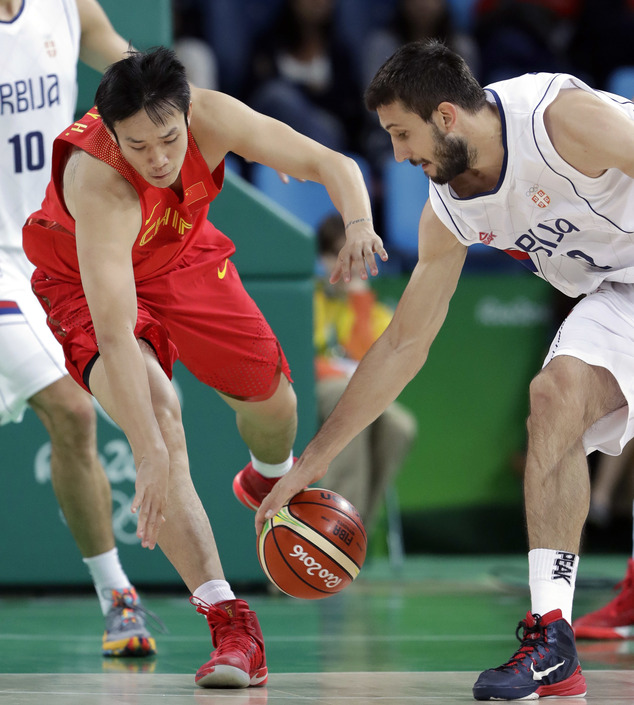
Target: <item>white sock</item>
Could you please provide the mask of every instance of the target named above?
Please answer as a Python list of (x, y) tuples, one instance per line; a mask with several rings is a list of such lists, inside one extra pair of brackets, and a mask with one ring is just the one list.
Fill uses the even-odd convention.
[(529, 563), (529, 584), (531, 596), (531, 610), (533, 614), (544, 615), (553, 610), (560, 609), (564, 618), (571, 624), (572, 618), (572, 608), (579, 556), (571, 552), (546, 549), (533, 549), (528, 553)]
[(280, 477), (286, 474), (293, 467), (293, 452), (292, 449), (289, 458), (284, 462), (277, 464), (264, 463), (256, 458), (250, 450), (251, 461), (254, 469), (265, 477), (270, 478)]
[(194, 591), (193, 596), (210, 605), (229, 600), (236, 600), (235, 596), (229, 584), (226, 580), (211, 580), (201, 585)]
[(118, 554), (117, 547), (99, 555), (83, 559), (91, 575), (99, 600), (102, 612), (105, 616), (111, 605), (111, 599), (110, 592), (112, 589), (121, 590), (132, 586), (121, 565)]

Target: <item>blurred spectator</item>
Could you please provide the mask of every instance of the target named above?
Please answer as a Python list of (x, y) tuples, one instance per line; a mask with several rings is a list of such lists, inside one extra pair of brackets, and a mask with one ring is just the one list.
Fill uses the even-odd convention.
[(630, 515), (634, 498), (632, 471), (634, 460), (634, 442), (629, 442), (618, 457), (599, 453), (595, 453), (596, 465), (592, 478), (590, 507), (588, 517), (588, 521), (602, 528), (608, 527), (616, 516)]
[(205, 38), (202, 31), (205, 9), (201, 4), (201, 0), (173, 0), (172, 9), (174, 40), (173, 48), (178, 57), (185, 67), (190, 81), (195, 85), (201, 88), (217, 90), (219, 86), (217, 62), (213, 49)]
[[(318, 229), (318, 246), (323, 275), (316, 287), (314, 305), (314, 334), (316, 353), (317, 400), (320, 425), (336, 405), (360, 359), (391, 321), (392, 310), (377, 301), (374, 293), (367, 282), (356, 277), (348, 284), (340, 282), (332, 286), (328, 280), (337, 260), (338, 253), (345, 241), (345, 232), (342, 220), (337, 212), (323, 221)], [(366, 428), (334, 459), (320, 485), (339, 493), (351, 502), (359, 512), (368, 531), (372, 529), (387, 488), (398, 472), (416, 437), (417, 422), (413, 414), (398, 402), (393, 402), (373, 424)]]
[(634, 51), (631, 44), (634, 33), (634, 0), (581, 0), (581, 9), (571, 47), (571, 56), (576, 66), (588, 75), (587, 79), (595, 88), (608, 89), (607, 81), (612, 71), (620, 66), (634, 65)]
[(359, 129), (363, 119), (362, 98), (349, 49), (337, 38), (334, 29), (335, 0), (285, 0), (273, 26), (255, 39), (244, 98), (254, 109), (286, 122), (298, 131), (333, 149), (344, 152), (357, 150)]
[(480, 79), (483, 85), (530, 72), (570, 72), (577, 74), (567, 54), (582, 0), (478, 0), (476, 7), (475, 36), (480, 47), (481, 73)]
[(364, 87), (368, 85), (380, 67), (402, 44), (421, 39), (433, 38), (441, 40), (464, 58), (476, 77), (479, 75), (479, 54), (477, 44), (469, 35), (457, 31), (453, 28), (448, 0), (398, 0), (395, 15), (391, 23), (387, 27), (378, 28), (369, 35), (364, 43), (362, 62), (362, 81)]
[[(458, 32), (454, 29), (447, 0), (398, 0), (394, 18), (388, 26), (378, 28), (371, 32), (364, 43), (361, 58), (361, 75), (363, 87), (367, 86), (383, 63), (403, 44), (420, 39), (434, 38), (441, 40), (465, 59), (476, 77), (479, 75), (479, 54), (477, 44), (469, 35)], [(386, 160), (392, 158), (391, 142), (387, 134), (380, 126), (375, 112), (367, 114), (367, 121), (370, 126), (364, 139), (364, 151), (375, 170), (379, 173)]]

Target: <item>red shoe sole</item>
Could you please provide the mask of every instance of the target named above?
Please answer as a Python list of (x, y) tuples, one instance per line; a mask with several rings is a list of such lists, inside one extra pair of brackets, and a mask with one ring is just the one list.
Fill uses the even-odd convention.
[(240, 478), (242, 474), (241, 470), (233, 479), (232, 487), (234, 495), (239, 502), (249, 509), (256, 511), (260, 507), (261, 503), (260, 501), (256, 500), (245, 491), (240, 483)]
[(572, 626), (577, 639), (613, 640), (621, 640), (634, 638), (634, 626), (610, 627)]
[(581, 697), (586, 696), (587, 688), (586, 682), (581, 670), (581, 666), (578, 666), (574, 674), (564, 681), (551, 685), (547, 685), (541, 686), (535, 691), (539, 697), (559, 696), (560, 697), (570, 697), (574, 696)]

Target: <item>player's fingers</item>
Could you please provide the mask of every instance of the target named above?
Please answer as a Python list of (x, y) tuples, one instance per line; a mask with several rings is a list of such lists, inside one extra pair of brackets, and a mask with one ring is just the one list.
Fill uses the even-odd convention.
[(256, 537), (259, 537), (263, 527), (266, 520), (264, 518), (264, 514), (267, 508), (266, 506), (261, 506), (258, 510), (255, 517), (255, 527)]
[(144, 510), (142, 504), (137, 511), (138, 515), (137, 528), (136, 534), (139, 539), (141, 539), (142, 545), (144, 545), (145, 536), (146, 530), (147, 514)]
[(387, 261), (389, 258), (388, 252), (386, 250), (383, 246), (382, 242), (379, 238), (379, 244), (374, 247), (374, 251), (378, 254), (382, 261)]
[(143, 499), (143, 493), (137, 489), (130, 508), (132, 513), (135, 514), (137, 513), (142, 503)]
[(138, 514), (137, 530), (136, 533), (141, 542), (142, 547), (148, 547), (150, 508), (151, 503), (145, 492), (142, 493), (137, 490), (132, 506), (132, 511)]
[(155, 547), (157, 542), (160, 529), (165, 520), (163, 514), (159, 511), (151, 511), (149, 515), (145, 526), (144, 535), (143, 546), (153, 550)]
[[(331, 284), (334, 284), (342, 278), (346, 281), (350, 281), (349, 266), (346, 260), (341, 257), (339, 257), (334, 267), (329, 280)], [(347, 264), (347, 274), (344, 272)]]
[(279, 512), (282, 507), (298, 492), (309, 484), (303, 476), (302, 472), (294, 472), (292, 476), (286, 476), (276, 484), (270, 493), (266, 496), (256, 514), (255, 524), (256, 528), (256, 535), (259, 535), (265, 522)]
[(377, 265), (374, 252), (371, 250), (367, 250), (364, 254), (364, 268), (366, 272), (369, 271), (372, 276), (376, 276), (378, 273), (378, 265)]
[(275, 488), (263, 501), (260, 507), (256, 513), (255, 522), (256, 536), (259, 536), (266, 521), (277, 513), (281, 509), (285, 502), (285, 497), (276, 490), (279, 488)]
[(158, 540), (159, 531), (165, 520), (163, 511), (167, 503), (167, 498), (157, 490), (150, 497), (148, 504), (148, 514), (146, 524), (145, 538), (147, 543), (147, 547), (153, 550)]

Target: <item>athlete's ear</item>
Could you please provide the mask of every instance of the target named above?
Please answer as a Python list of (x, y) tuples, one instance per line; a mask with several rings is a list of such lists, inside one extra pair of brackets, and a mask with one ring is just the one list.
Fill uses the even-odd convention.
[(192, 101), (190, 101), (188, 110), (186, 114), (186, 121), (187, 127), (189, 127), (191, 119), (192, 109), (193, 104)]
[(454, 131), (457, 120), (458, 114), (455, 104), (445, 101), (438, 105), (437, 112), (437, 127), (447, 133)]

